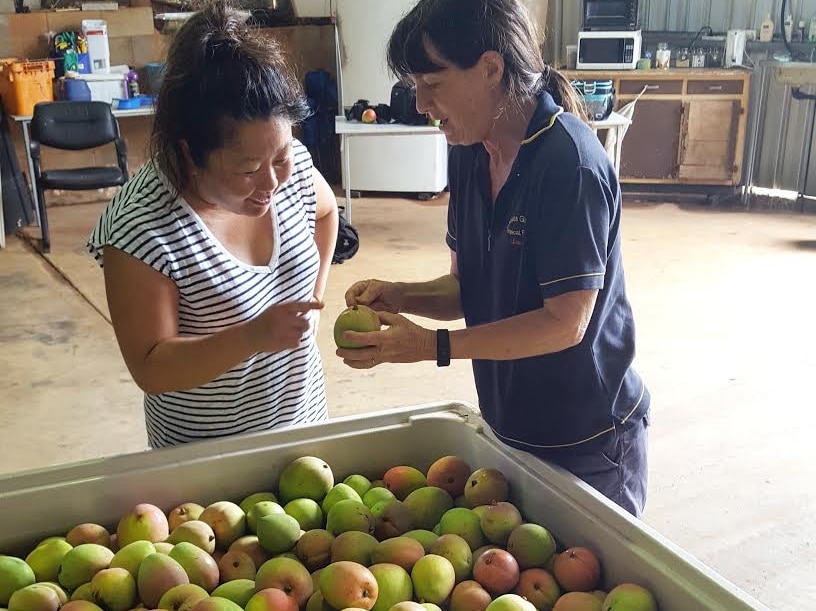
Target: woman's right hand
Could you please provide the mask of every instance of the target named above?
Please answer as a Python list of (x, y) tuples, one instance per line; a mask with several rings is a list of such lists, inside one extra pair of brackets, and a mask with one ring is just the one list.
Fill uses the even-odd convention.
[(324, 308), (323, 302), (312, 301), (308, 302), (296, 302), (271, 306), (249, 322), (248, 327), (250, 334), (249, 340), (257, 352), (278, 352), (282, 350), (297, 348), (310, 329), (310, 311)]
[(345, 293), (345, 299), (347, 306), (364, 305), (371, 307), (374, 311), (399, 314), (402, 306), (402, 292), (399, 284), (375, 279), (359, 281), (352, 285)]

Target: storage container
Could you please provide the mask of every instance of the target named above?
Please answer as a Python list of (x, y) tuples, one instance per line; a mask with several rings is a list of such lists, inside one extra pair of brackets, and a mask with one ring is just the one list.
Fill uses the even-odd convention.
[(583, 101), (588, 115), (589, 119), (593, 121), (599, 121), (608, 118), (614, 107), (615, 97), (612, 80), (607, 79), (602, 80), (576, 80), (572, 81), (572, 85)]
[(130, 110), (140, 108), (141, 102), (138, 98), (134, 98), (124, 99), (115, 98), (112, 102), (113, 109), (122, 110)]
[(90, 88), (85, 80), (78, 78), (64, 78), (59, 80), (61, 84), (60, 90), (61, 92), (60, 96), (62, 100), (75, 101), (88, 101), (92, 99)]
[(87, 83), (91, 93), (91, 100), (103, 101), (108, 103), (112, 103), (114, 99), (125, 99), (129, 98), (126, 78), (124, 74), (116, 73), (100, 74), (80, 75), (78, 76)]
[(457, 454), (474, 468), (489, 467), (500, 469), (509, 479), (511, 498), (527, 520), (545, 525), (562, 545), (591, 547), (600, 557), (606, 587), (623, 582), (636, 582), (648, 588), (657, 596), (660, 611), (725, 611), (770, 610), (642, 523), (634, 519), (571, 474), (508, 447), (496, 439), (479, 415), (466, 405), (447, 403), (397, 409), (361, 416), (341, 418), (314, 425), (188, 444), (183, 446), (95, 460), (0, 477), (0, 554), (24, 555), (45, 536), (63, 534), (78, 523), (93, 522), (115, 529), (118, 519), (140, 502), (150, 502), (166, 510), (191, 500), (205, 506), (219, 500), (239, 501), (250, 493), (275, 488), (282, 468), (296, 458), (308, 455), (320, 457), (330, 465), (337, 482), (354, 472), (378, 478), (391, 466), (409, 464), (424, 471), (440, 456)]
[(146, 64), (145, 69), (147, 85), (147, 92), (155, 96), (158, 95), (164, 77), (165, 69), (165, 64), (160, 62), (151, 62)]
[(54, 97), (53, 87), (54, 69), (54, 62), (50, 60), (36, 61), (7, 60), (0, 60), (0, 93), (5, 111), (12, 115), (31, 115), (35, 104), (46, 101), (53, 101)]

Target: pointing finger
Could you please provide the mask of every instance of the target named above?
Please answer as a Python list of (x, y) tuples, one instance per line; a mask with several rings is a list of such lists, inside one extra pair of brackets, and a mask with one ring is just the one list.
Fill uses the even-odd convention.
[(313, 310), (319, 310), (323, 309), (325, 304), (321, 301), (309, 301), (307, 302), (295, 302), (284, 304), (280, 306), (293, 313), (304, 313)]

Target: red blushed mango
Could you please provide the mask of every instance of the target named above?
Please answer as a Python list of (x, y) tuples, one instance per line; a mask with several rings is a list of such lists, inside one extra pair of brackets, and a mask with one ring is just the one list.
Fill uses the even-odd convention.
[(372, 548), (370, 557), (372, 564), (383, 563), (388, 563), (397, 565), (410, 572), (418, 560), (425, 555), (424, 547), (417, 540), (407, 537), (401, 536), (385, 540), (378, 543)]
[(464, 495), (471, 506), (476, 507), (489, 504), (495, 502), (507, 501), (509, 496), (509, 484), (504, 474), (498, 470), (493, 468), (480, 468), (471, 474), (466, 483), (464, 491)]
[(602, 611), (602, 603), (597, 597), (590, 593), (586, 592), (568, 592), (558, 599), (553, 607), (553, 611)]
[(173, 508), (168, 514), (168, 520), (169, 528), (171, 532), (177, 528), (181, 524), (187, 521), (197, 520), (205, 508), (197, 503), (187, 502)]
[(245, 607), (245, 611), (298, 611), (299, 608), (296, 601), (281, 590), (276, 588), (268, 588), (256, 592), (250, 599)]
[(533, 568), (522, 571), (520, 574), (519, 581), (515, 588), (514, 592), (530, 601), (537, 609), (550, 609), (561, 595), (561, 590), (556, 580), (552, 574), (545, 570), (540, 568)]
[(378, 594), (378, 585), (375, 577), (368, 568), (354, 562), (342, 561), (333, 563), (322, 570), (320, 577), (320, 591), (325, 601), (336, 609), (345, 609), (349, 607), (355, 607), (368, 610), (372, 608), (376, 601)]
[(596, 556), (591, 550), (581, 547), (572, 547), (556, 555), (553, 564), (553, 573), (561, 587), (567, 592), (576, 591), (589, 592), (598, 586), (600, 579), (600, 564)]
[(310, 572), (320, 569), (328, 565), (331, 559), (331, 553), (332, 545), (335, 539), (334, 535), (324, 529), (312, 529), (304, 533), (299, 539), (295, 548), (295, 552), (299, 559)]
[(391, 468), (384, 474), (383, 479), (384, 486), (394, 494), (398, 500), (402, 501), (413, 491), (427, 485), (425, 475), (420, 471), (414, 467), (408, 466), (396, 466)]
[(217, 561), (221, 584), (240, 579), (249, 579), (254, 580), (257, 572), (256, 566), (252, 558), (245, 552), (236, 550), (227, 552)]
[(294, 599), (298, 607), (304, 607), (314, 591), (314, 586), (310, 572), (298, 560), (282, 556), (270, 559), (259, 568), (255, 579), (257, 591), (269, 588), (276, 588), (281, 590), (286, 594)]
[(395, 499), (380, 502), (371, 507), (371, 512), (375, 520), (374, 531), (374, 535), (379, 541), (399, 536), (406, 532), (413, 530), (416, 526), (416, 522), (413, 511), (403, 502)]
[(167, 518), (160, 508), (150, 504), (143, 503), (137, 505), (126, 515), (122, 517), (117, 526), (117, 543), (120, 548), (139, 540), (146, 540), (154, 543), (166, 540), (169, 535), (169, 524)]
[(473, 576), (493, 597), (510, 592), (515, 588), (519, 580), (520, 574), (518, 564), (513, 556), (508, 552), (502, 549), (493, 549), (483, 553), (473, 567)]
[(251, 557), (257, 569), (272, 557), (260, 546), (257, 535), (246, 535), (238, 539), (231, 544), (228, 550), (230, 552), (236, 551), (245, 553)]
[(512, 531), (523, 523), (522, 515), (514, 505), (506, 501), (501, 501), (485, 506), (480, 516), (480, 524), (486, 538), (492, 543), (505, 546)]
[(449, 606), (449, 611), (484, 611), (492, 600), (491, 596), (476, 580), (465, 580), (456, 585), (450, 597)]
[(467, 462), (456, 456), (444, 456), (435, 461), (428, 470), (426, 478), (428, 486), (433, 486), (441, 488), (445, 490), (454, 498), (463, 494), (466, 482), (473, 471)]
[(86, 523), (75, 526), (66, 535), (66, 542), (75, 547), (84, 543), (92, 543), (111, 548), (111, 537), (109, 532), (101, 525), (90, 523)]

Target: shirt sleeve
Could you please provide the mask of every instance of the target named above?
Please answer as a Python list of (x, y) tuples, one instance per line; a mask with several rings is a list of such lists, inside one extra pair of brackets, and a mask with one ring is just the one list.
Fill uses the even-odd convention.
[(295, 139), (293, 142), (293, 147), (294, 167), (292, 180), (298, 192), (308, 223), (311, 234), (314, 236), (316, 229), (316, 220), (317, 206), (316, 193), (314, 183), (314, 166), (312, 157), (307, 148), (299, 141)]
[(109, 246), (122, 251), (140, 260), (168, 278), (174, 279), (173, 266), (167, 251), (177, 229), (177, 219), (170, 209), (172, 198), (151, 175), (147, 179), (140, 173), (125, 185), (103, 211), (87, 242), (87, 250), (102, 268), (104, 264), (104, 249)]
[(540, 216), (537, 220), (538, 228), (530, 246), (535, 264), (537, 279), (545, 299), (573, 291), (603, 288), (608, 254), (608, 243), (616, 198), (609, 186), (595, 171), (581, 166), (563, 189), (559, 189), (551, 196), (546, 196), (539, 206)]

